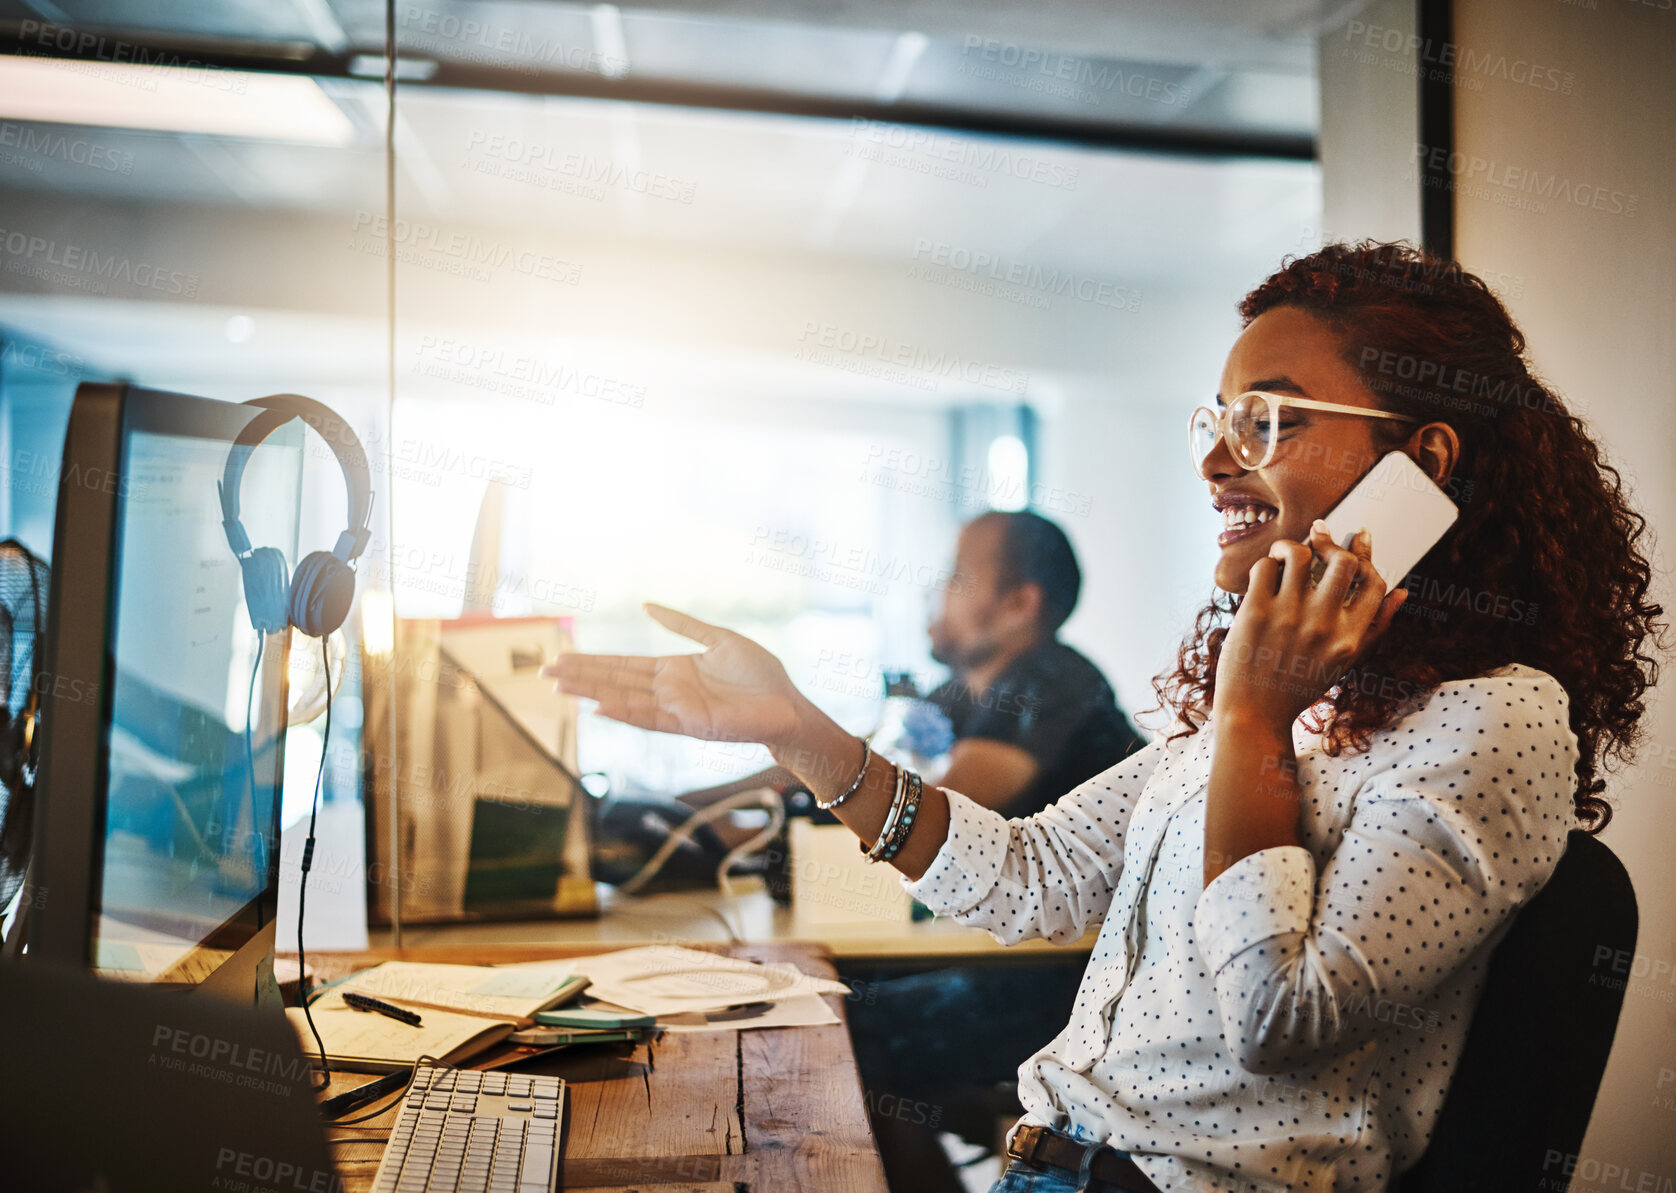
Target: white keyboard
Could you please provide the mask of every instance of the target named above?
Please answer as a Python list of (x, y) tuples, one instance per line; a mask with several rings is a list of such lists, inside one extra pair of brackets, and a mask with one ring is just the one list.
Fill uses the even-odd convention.
[(556, 1193), (559, 1135), (566, 1083), (559, 1078), (421, 1065), (406, 1096), (373, 1183), (373, 1193)]

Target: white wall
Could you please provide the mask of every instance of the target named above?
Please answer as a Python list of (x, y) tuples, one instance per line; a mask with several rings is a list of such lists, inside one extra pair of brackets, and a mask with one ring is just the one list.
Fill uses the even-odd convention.
[(1321, 32), (1317, 59), (1322, 98), (1319, 140), (1326, 240), (1370, 237), (1382, 240), (1420, 240), (1420, 192), (1408, 177), (1417, 130), (1416, 29), (1416, 0), (1372, 0)]
[(1192, 469), (1186, 447), (1187, 412), (1214, 396), (1224, 359), (1239, 331), (1236, 302), (1261, 276), (1226, 280), (1218, 292), (1158, 305), (1120, 373), (1068, 382), (1061, 408), (1043, 424), (1041, 462), (1045, 483), (1065, 490), (1064, 508), (1087, 512), (1055, 515), (1077, 550), (1084, 577), (1083, 597), (1061, 636), (1100, 665), (1115, 688), (1120, 705), (1132, 716), (1156, 704), (1151, 678), (1170, 664), (1195, 612), (1210, 597), (1220, 522), (1210, 507), (1207, 485)]
[[(1415, 71), (1454, 62), (1455, 148), (1467, 163), (1455, 178), (1455, 251), (1461, 262), (1490, 281), (1527, 336), (1534, 368), (1586, 419), (1632, 486), (1633, 501), (1659, 536), (1676, 527), (1676, 294), (1670, 284), (1676, 265), (1676, 137), (1671, 130), (1676, 108), (1676, 9), (1663, 0), (1584, 0), (1511, 4), (1457, 0), (1451, 45), (1389, 50), (1414, 24), (1412, 0), (1381, 0), (1322, 37), (1324, 225), (1334, 235), (1417, 236)], [(1571, 1188), (1576, 1193), (1603, 1189), (1671, 1189), (1676, 1184), (1676, 887), (1667, 859), (1676, 828), (1676, 708), (1653, 693), (1640, 765), (1608, 781), (1617, 815), (1602, 838), (1628, 866), (1642, 913), (1637, 953), (1612, 1056)], [(1662, 574), (1653, 598), (1676, 611), (1676, 590)], [(1570, 199), (1543, 199), (1523, 187), (1558, 189), (1566, 182)]]
[[(1456, 86), (1456, 143), (1467, 156), (1531, 172), (1540, 185), (1570, 183), (1573, 201), (1549, 198), (1543, 211), (1521, 210), (1508, 202), (1531, 194), (1493, 181), (1488, 166), (1456, 190), (1456, 252), (1467, 267), (1508, 275), (1501, 292), (1526, 335), (1536, 369), (1585, 417), (1632, 483), (1634, 504), (1666, 540), (1676, 529), (1676, 254), (1676, 8), (1618, 0), (1509, 6), (1464, 0), (1456, 6), (1456, 39), (1462, 47), (1485, 48), (1559, 72), (1555, 90), (1468, 76)], [(1676, 705), (1667, 697), (1653, 703), (1641, 765), (1611, 783), (1616, 816), (1602, 837), (1628, 866), (1642, 913), (1636, 959), (1614, 1048), (1579, 1166), (1586, 1187), (1669, 1189), (1676, 1183), (1676, 886), (1669, 857), (1676, 830)], [(1660, 576), (1654, 599), (1676, 612), (1676, 591), (1668, 574)], [(1620, 1181), (1604, 1179), (1607, 1164), (1628, 1173)]]

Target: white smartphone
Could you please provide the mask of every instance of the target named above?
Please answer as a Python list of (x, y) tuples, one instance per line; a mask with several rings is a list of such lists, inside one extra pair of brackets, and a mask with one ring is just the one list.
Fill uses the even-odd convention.
[[(1460, 514), (1454, 503), (1406, 453), (1397, 449), (1385, 455), (1324, 517), (1334, 542), (1346, 549), (1359, 529), (1366, 527), (1372, 536), (1372, 565), (1384, 581), (1388, 591), (1400, 586), (1415, 565), (1437, 543)], [(1318, 572), (1322, 566), (1318, 559), (1314, 567)]]

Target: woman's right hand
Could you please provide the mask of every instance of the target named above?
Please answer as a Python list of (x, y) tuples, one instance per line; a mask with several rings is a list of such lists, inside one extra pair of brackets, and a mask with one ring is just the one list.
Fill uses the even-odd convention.
[(654, 657), (565, 653), (543, 668), (543, 674), (556, 678), (559, 691), (597, 701), (599, 714), (634, 726), (710, 740), (759, 742), (775, 749), (792, 740), (800, 729), (807, 701), (791, 682), (782, 664), (759, 644), (739, 634), (656, 604), (645, 604), (646, 612), (666, 628), (704, 645), (703, 652)]

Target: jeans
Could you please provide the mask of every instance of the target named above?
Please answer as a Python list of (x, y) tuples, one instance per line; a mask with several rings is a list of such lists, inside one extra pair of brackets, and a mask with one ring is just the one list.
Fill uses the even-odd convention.
[(889, 1187), (919, 1193), (961, 1193), (962, 1185), (938, 1141), (938, 1132), (951, 1132), (987, 1150), (993, 1148), (997, 1118), (1022, 1115), (1015, 1083), (1020, 1065), (1068, 1024), (1085, 962), (1085, 957), (1023, 966), (965, 966), (904, 974), (900, 966), (840, 964), (840, 976), (853, 987), (846, 1014), (864, 1090), (869, 1091), (869, 1114)]
[[(991, 1188), (989, 1193), (1076, 1193), (1079, 1187), (1078, 1174), (1055, 1168), (1034, 1169), (1017, 1160), (1010, 1160), (1000, 1179)], [(1092, 1178), (1086, 1189), (1086, 1193), (1113, 1193), (1116, 1187)], [(1093, 1141), (1093, 1136), (1079, 1126), (1073, 1125), (1068, 1134), (1080, 1141)]]
[(1002, 1176), (990, 1189), (990, 1193), (1073, 1193), (1076, 1188), (1076, 1175), (1057, 1170), (1047, 1170), (1033, 1169), (1015, 1160), (1010, 1161)]

